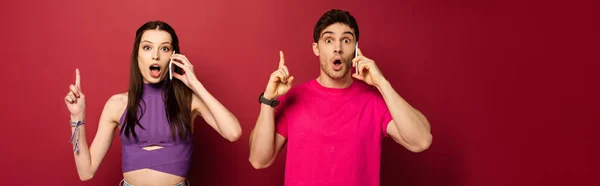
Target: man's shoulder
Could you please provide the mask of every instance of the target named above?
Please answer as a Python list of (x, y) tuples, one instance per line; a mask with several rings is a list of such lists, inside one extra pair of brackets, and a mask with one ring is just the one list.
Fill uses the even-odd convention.
[(310, 90), (310, 85), (311, 81), (307, 81), (300, 84), (291, 88), (284, 96), (288, 97), (293, 96), (299, 96), (304, 95), (305, 92)]
[(305, 99), (303, 97), (309, 96), (310, 86), (310, 81), (306, 82), (302, 83), (293, 87), (285, 94), (278, 98), (279, 102), (280, 100), (280, 105), (276, 108), (279, 110), (284, 110), (289, 107), (291, 107), (298, 104), (299, 103), (298, 99), (299, 100)]
[(376, 87), (370, 85), (362, 81), (356, 81), (356, 79), (353, 83), (356, 87), (357, 90), (358, 88), (358, 93), (367, 95), (376, 96), (374, 97), (381, 96), (381, 95), (379, 91)]

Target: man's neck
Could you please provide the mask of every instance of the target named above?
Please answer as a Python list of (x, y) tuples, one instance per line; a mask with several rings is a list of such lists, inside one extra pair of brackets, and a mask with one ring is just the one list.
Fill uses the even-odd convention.
[(323, 73), (317, 78), (317, 82), (321, 85), (328, 88), (345, 88), (349, 87), (352, 83), (353, 79), (352, 78), (349, 74), (339, 79), (333, 79), (331, 78), (327, 75)]

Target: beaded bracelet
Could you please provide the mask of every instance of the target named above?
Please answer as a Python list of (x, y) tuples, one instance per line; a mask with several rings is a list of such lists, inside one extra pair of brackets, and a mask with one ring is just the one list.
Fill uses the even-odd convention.
[(78, 145), (79, 137), (79, 132), (80, 134), (79, 126), (83, 125), (86, 123), (83, 121), (78, 121), (76, 122), (70, 122), (71, 127), (75, 127), (75, 129), (69, 141), (70, 143), (75, 145), (74, 152), (77, 153), (78, 153), (79, 149), (79, 143)]

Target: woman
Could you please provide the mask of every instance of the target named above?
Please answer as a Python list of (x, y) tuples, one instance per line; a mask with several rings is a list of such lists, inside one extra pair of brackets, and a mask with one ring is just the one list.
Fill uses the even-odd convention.
[[(187, 185), (186, 178), (189, 168), (192, 149), (192, 135), (194, 119), (199, 115), (213, 128), (226, 139), (233, 142), (241, 136), (241, 128), (236, 117), (208, 92), (195, 76), (193, 66), (184, 55), (179, 54), (180, 50), (177, 36), (173, 28), (164, 22), (154, 21), (143, 25), (137, 30), (130, 62), (130, 85), (128, 92), (114, 95), (106, 103), (99, 120), (98, 129), (93, 142), (88, 148), (85, 135), (85, 96), (81, 90), (79, 70), (76, 68), (76, 81), (74, 85), (70, 85), (70, 89), (65, 98), (66, 105), (70, 113), (72, 133), (71, 142), (73, 143), (75, 162), (80, 179), (84, 181), (92, 178), (107, 152), (118, 127), (122, 144), (122, 157), (123, 185), (175, 185), (180, 186)], [(172, 81), (169, 77), (169, 63), (171, 59), (173, 64)]]

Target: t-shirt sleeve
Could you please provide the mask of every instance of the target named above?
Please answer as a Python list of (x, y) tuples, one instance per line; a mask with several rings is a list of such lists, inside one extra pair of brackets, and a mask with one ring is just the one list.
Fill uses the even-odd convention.
[(293, 89), (286, 94), (278, 98), (280, 103), (275, 109), (274, 113), (275, 131), (277, 133), (281, 135), (287, 139), (288, 137), (288, 118), (286, 115), (287, 108), (291, 106), (291, 104), (293, 97)]
[(387, 130), (388, 125), (392, 120), (393, 119), (389, 110), (382, 96), (379, 94), (376, 99), (376, 110), (377, 118), (379, 118), (379, 124), (381, 127), (381, 131), (383, 135), (383, 137), (389, 137)]
[(288, 137), (288, 121), (285, 115), (280, 111), (278, 111), (276, 110), (274, 114), (275, 114), (275, 132), (281, 135), (285, 138), (287, 139)]

